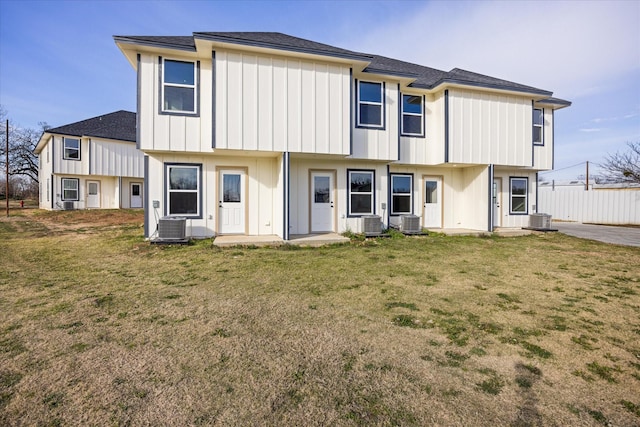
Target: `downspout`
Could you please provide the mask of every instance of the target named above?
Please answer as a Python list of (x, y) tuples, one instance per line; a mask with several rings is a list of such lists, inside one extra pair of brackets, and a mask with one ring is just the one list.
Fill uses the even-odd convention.
[(449, 92), (447, 88), (444, 92), (444, 127), (445, 125), (444, 134), (444, 141), (445, 145), (444, 150), (445, 150), (444, 155), (444, 163), (449, 163)]
[(494, 229), (494, 209), (493, 202), (494, 204), (493, 195), (494, 165), (490, 164), (488, 168), (488, 173), (489, 177), (488, 182), (489, 183), (488, 188), (489, 188), (488, 195), (488, 201), (489, 199), (488, 208), (488, 231), (493, 233)]
[(290, 192), (290, 152), (284, 152), (283, 155), (283, 240), (287, 241), (290, 240), (289, 226), (290, 222), (289, 202)]
[(536, 201), (535, 208), (535, 213), (538, 213), (539, 211), (538, 206), (539, 208), (539, 201), (538, 188), (539, 190), (538, 181), (538, 173), (540, 172), (536, 172), (535, 178), (536, 182), (535, 189), (535, 197)]
[(144, 234), (145, 238), (149, 238), (149, 223), (151, 211), (149, 201), (149, 156), (144, 154), (144, 179), (143, 183), (144, 189), (143, 199), (144, 215)]
[(391, 225), (390, 224), (390, 220), (391, 202), (392, 204), (391, 195), (391, 191), (392, 191), (391, 187), (390, 164), (387, 164), (387, 191), (386, 218), (387, 228), (389, 229)]

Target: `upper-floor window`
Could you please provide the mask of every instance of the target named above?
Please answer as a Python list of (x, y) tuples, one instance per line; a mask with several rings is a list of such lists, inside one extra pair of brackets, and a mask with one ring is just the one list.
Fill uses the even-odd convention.
[(349, 170), (348, 175), (349, 185), (348, 189), (349, 205), (349, 216), (370, 215), (374, 213), (374, 171), (368, 170)]
[(167, 178), (166, 183), (167, 215), (175, 215), (193, 217), (200, 217), (201, 193), (201, 165), (189, 164), (166, 164), (166, 170)]
[(63, 159), (68, 160), (81, 160), (80, 153), (80, 140), (75, 138), (68, 138), (64, 137), (63, 140)]
[(163, 64), (162, 93), (162, 112), (187, 113), (196, 113), (197, 97), (196, 83), (197, 79), (196, 72), (196, 64), (192, 62), (172, 60), (164, 59)]
[(62, 178), (62, 201), (79, 201), (79, 179), (75, 178)]
[(528, 178), (520, 178), (512, 177), (510, 180), (510, 214), (528, 214)]
[(543, 145), (544, 141), (543, 140), (543, 128), (544, 118), (543, 109), (533, 108), (533, 143), (539, 145)]
[(424, 100), (423, 96), (411, 95), (406, 95), (402, 94), (402, 113), (401, 134), (408, 136), (424, 136), (424, 131), (423, 127), (424, 121)]
[(392, 174), (391, 178), (392, 194), (391, 215), (410, 214), (412, 213), (412, 199), (413, 189), (412, 184), (413, 176), (409, 174)]
[(383, 100), (384, 84), (379, 82), (374, 82), (358, 81), (357, 109), (357, 125), (363, 127), (384, 128), (384, 105)]

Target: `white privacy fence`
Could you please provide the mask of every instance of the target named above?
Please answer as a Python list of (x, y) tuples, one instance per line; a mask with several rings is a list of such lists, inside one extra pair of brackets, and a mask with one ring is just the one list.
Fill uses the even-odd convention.
[(583, 186), (571, 188), (544, 186), (538, 187), (538, 212), (549, 214), (556, 220), (573, 221), (584, 223), (615, 224), (619, 225), (628, 224), (640, 225), (640, 188), (604, 188), (592, 187), (586, 192)]

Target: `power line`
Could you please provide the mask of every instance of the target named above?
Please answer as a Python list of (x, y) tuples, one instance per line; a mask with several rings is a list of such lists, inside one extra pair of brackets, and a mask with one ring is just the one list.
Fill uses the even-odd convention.
[(573, 168), (579, 166), (586, 165), (586, 161), (574, 165), (565, 167), (563, 168), (551, 170), (549, 171), (539, 172), (539, 174), (543, 174), (557, 172), (568, 169)]

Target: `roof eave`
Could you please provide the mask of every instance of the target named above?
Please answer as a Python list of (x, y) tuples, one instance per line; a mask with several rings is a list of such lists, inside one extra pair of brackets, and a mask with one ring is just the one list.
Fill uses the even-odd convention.
[(507, 85), (475, 82), (461, 79), (443, 78), (431, 87), (435, 89), (440, 87), (445, 88), (450, 86), (457, 87), (462, 87), (483, 88), (492, 90), (496, 90), (513, 93), (518, 93), (530, 95), (534, 95), (543, 99), (551, 96), (553, 92), (532, 88), (526, 88)]

